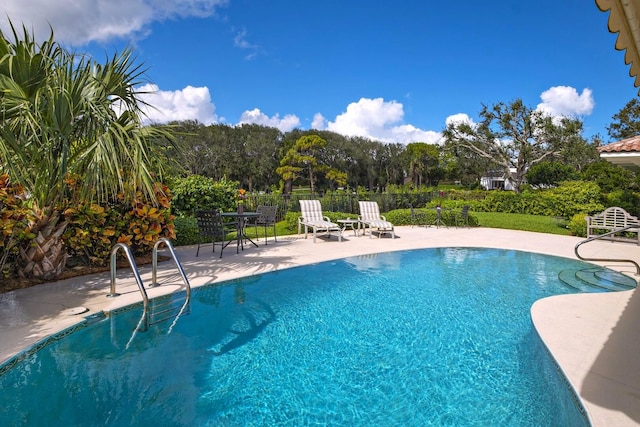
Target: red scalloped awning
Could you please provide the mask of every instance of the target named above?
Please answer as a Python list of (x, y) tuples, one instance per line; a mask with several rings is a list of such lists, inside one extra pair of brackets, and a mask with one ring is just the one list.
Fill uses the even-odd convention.
[(596, 4), (599, 9), (604, 12), (609, 11), (608, 28), (610, 32), (618, 34), (615, 46), (616, 50), (625, 51), (625, 63), (631, 66), (629, 73), (631, 77), (635, 77), (634, 86), (640, 86), (640, 0), (596, 0)]

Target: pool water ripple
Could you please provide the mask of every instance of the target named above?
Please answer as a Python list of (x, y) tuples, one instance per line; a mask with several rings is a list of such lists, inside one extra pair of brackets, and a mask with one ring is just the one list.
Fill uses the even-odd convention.
[(296, 425), (366, 426), (555, 425), (588, 425), (532, 327), (529, 310), (535, 300), (551, 295), (573, 292), (556, 279), (560, 270), (585, 266), (577, 261), (516, 251), (446, 248), (369, 255), (276, 272), (194, 290), (190, 315), (180, 318), (170, 335), (166, 325), (156, 325), (130, 339), (140, 315), (139, 307), (94, 323), (35, 352), (0, 376), (0, 425), (46, 425), (50, 419), (61, 419), (65, 425), (209, 425), (232, 426)]

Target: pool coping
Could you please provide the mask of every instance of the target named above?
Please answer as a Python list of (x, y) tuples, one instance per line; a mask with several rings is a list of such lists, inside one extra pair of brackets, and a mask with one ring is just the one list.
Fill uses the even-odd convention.
[[(541, 299), (532, 306), (531, 315), (537, 332), (582, 400), (594, 426), (640, 426), (640, 373), (636, 366), (636, 357), (640, 352), (640, 333), (631, 326), (640, 322), (640, 294), (633, 290), (612, 293), (565, 295)], [(276, 270), (352, 256), (401, 250), (440, 247), (485, 247), (520, 250), (559, 256), (575, 259), (574, 247), (582, 238), (501, 229), (475, 228), (396, 227), (396, 239), (347, 236), (341, 241), (318, 239), (317, 243), (297, 235), (280, 237), (276, 243), (271, 238), (266, 246), (260, 240), (258, 248), (251, 247), (237, 254), (227, 250), (221, 259), (207, 247), (201, 248), (199, 257), (195, 257), (195, 246), (177, 247), (176, 252), (193, 287)], [(0, 295), (0, 364), (55, 333), (86, 321), (85, 317), (111, 311), (141, 300), (131, 269), (120, 269), (117, 275), (117, 291), (123, 295), (116, 298), (106, 298), (109, 288), (109, 273), (101, 273), (13, 291)], [(594, 257), (629, 258), (640, 260), (640, 246), (627, 243), (609, 242), (594, 242), (584, 246), (581, 253)], [(150, 298), (182, 289), (180, 276), (171, 261), (165, 267), (161, 262), (158, 278), (162, 285), (148, 290)], [(150, 283), (151, 269), (143, 266), (139, 271), (145, 283)], [(612, 269), (628, 273), (630, 267), (607, 265)], [(87, 308), (88, 312), (77, 315), (78, 307)]]

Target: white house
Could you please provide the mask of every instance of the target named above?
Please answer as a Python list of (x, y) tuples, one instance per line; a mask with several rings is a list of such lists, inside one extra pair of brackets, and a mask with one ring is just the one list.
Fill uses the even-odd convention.
[[(513, 191), (514, 189), (513, 184), (503, 171), (490, 171), (488, 175), (481, 177), (480, 182), (481, 187), (486, 190), (504, 190)], [(510, 170), (512, 174), (516, 173), (516, 168), (511, 168)]]

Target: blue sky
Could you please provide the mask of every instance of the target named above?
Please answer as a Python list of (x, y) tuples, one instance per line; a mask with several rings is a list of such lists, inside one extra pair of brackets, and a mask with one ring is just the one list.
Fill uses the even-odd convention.
[(282, 129), (325, 129), (348, 135), (363, 136), (387, 142), (440, 142), (440, 133), (451, 120), (477, 121), (482, 105), (521, 99), (532, 108), (542, 108), (550, 114), (575, 116), (584, 120), (586, 138), (599, 134), (608, 142), (606, 130), (614, 115), (638, 94), (624, 62), (624, 53), (614, 50), (615, 36), (607, 31), (608, 13), (600, 12), (592, 0), (489, 1), (371, 0), (272, 0), (4, 0), (0, 26), (6, 34), (8, 15), (14, 23), (24, 23), (41, 38), (47, 37), (50, 23), (58, 40), (80, 52), (88, 52), (100, 60), (132, 45), (139, 60), (148, 67), (147, 76), (154, 94), (145, 99), (157, 108), (147, 113), (153, 122), (192, 119), (205, 123), (257, 123)]

